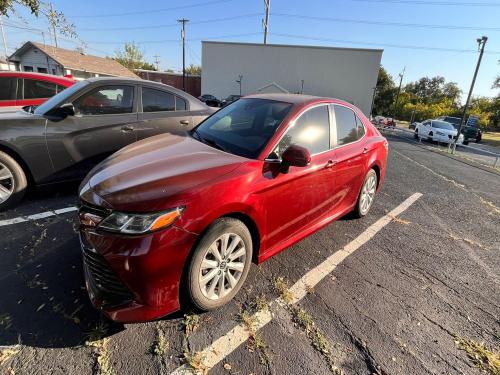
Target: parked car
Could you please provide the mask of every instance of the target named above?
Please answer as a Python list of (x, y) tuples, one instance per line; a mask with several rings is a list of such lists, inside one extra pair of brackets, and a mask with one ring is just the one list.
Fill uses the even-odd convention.
[(135, 141), (166, 132), (181, 134), (199, 123), (215, 110), (191, 96), (170, 86), (154, 82), (135, 79), (111, 78), (96, 78), (76, 83), (37, 107), (26, 107), (21, 112), (0, 114), (0, 210), (21, 200), (29, 182), (38, 185), (83, 178), (93, 166), (114, 152)]
[[(429, 119), (424, 121), (421, 123), (415, 123), (415, 129), (414, 136), (417, 140), (420, 137), (426, 139), (430, 141), (434, 141), (442, 143), (452, 143), (456, 139), (458, 131), (454, 127), (453, 125), (447, 122), (438, 120), (433, 120)], [(459, 138), (457, 143), (461, 144), (463, 141), (463, 135), (461, 134)]]
[[(480, 142), (482, 138), (482, 133), (480, 129), (476, 126), (472, 126), (464, 124), (462, 131), (464, 138), (463, 144), (466, 145), (471, 141)], [(461, 118), (448, 116), (441, 116), (436, 119), (438, 120), (445, 121), (453, 125), (455, 129), (459, 129), (461, 122)]]
[(61, 92), (68, 87), (74, 84), (77, 81), (71, 78), (39, 73), (23, 72), (0, 72), (0, 107), (21, 107), (31, 105), (40, 105), (49, 98)]
[(221, 101), (216, 98), (215, 96), (209, 94), (205, 94), (198, 97), (199, 100), (203, 102), (209, 106), (214, 107), (220, 107), (221, 105)]
[(239, 95), (229, 95), (226, 99), (222, 100), (221, 105), (222, 107), (226, 106), (231, 103), (241, 98), (241, 96)]
[(185, 292), (194, 306), (202, 310), (210, 310), (222, 306), (233, 298), (244, 283), (252, 260), (260, 263), (347, 213), (362, 217), (367, 214), (384, 179), (388, 149), (388, 142), (356, 107), (339, 100), (292, 94), (262, 94), (245, 97), (218, 111), (191, 131), (189, 136), (161, 135), (130, 145), (108, 158), (91, 172), (80, 186), (80, 230), (87, 290), (94, 305), (115, 321), (144, 321), (158, 318), (179, 309), (179, 293)]
[(396, 121), (392, 118), (391, 118), (387, 117), (389, 118), (384, 118), (380, 124), (383, 128), (395, 128), (397, 124), (396, 125)]

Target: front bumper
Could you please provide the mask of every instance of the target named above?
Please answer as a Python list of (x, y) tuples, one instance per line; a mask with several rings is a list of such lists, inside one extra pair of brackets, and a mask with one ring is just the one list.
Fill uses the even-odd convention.
[(126, 236), (97, 231), (95, 228), (82, 227), (80, 231), (80, 240), (82, 249), (86, 286), (91, 301), (95, 307), (103, 311), (111, 320), (119, 322), (137, 322), (153, 320), (178, 310), (180, 306), (179, 295), (182, 274), (188, 255), (196, 240), (196, 235), (174, 226), (161, 231), (142, 236)]

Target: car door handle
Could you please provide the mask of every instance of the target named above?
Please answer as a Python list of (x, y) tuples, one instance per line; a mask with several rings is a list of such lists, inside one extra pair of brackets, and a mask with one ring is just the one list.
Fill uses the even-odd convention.
[(185, 126), (189, 125), (189, 121), (187, 120), (180, 120), (180, 124), (185, 125)]
[(328, 160), (325, 166), (326, 169), (331, 168), (336, 164), (336, 161), (332, 160)]
[(134, 127), (130, 125), (124, 125), (123, 127), (122, 125), (121, 131), (124, 132), (130, 132), (134, 130)]
[(369, 152), (369, 149), (366, 147), (364, 147), (363, 150), (364, 151), (361, 153), (366, 154)]

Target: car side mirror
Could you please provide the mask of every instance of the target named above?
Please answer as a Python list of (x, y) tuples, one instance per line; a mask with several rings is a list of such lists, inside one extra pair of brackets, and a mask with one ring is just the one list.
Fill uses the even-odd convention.
[(311, 160), (311, 156), (309, 151), (305, 148), (301, 146), (295, 145), (291, 145), (283, 152), (281, 165), (283, 173), (287, 173), (290, 166), (303, 167), (307, 166)]
[(73, 104), (71, 103), (65, 103), (59, 107), (59, 109), (62, 115), (67, 116), (74, 116), (75, 114), (75, 109)]

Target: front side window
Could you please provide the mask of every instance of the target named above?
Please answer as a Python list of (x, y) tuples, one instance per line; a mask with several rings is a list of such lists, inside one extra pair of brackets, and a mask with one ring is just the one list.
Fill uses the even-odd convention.
[(16, 94), (17, 78), (13, 77), (1, 77), (0, 80), (0, 100), (15, 100), (16, 98)]
[(276, 131), (292, 107), (292, 104), (278, 101), (262, 99), (256, 99), (248, 98), (239, 100), (229, 106), (223, 108), (208, 118), (199, 126), (193, 130), (192, 135), (197, 139), (214, 147), (223, 149), (224, 151), (248, 158), (257, 158)]
[(317, 107), (307, 110), (296, 120), (294, 125), (287, 131), (276, 147), (271, 156), (281, 158), (284, 151), (291, 145), (297, 145), (305, 148), (313, 155), (330, 149), (330, 129), (328, 105), (322, 105)]
[(360, 121), (352, 110), (346, 107), (338, 105), (334, 105), (336, 123), (337, 137), (337, 145), (339, 146), (351, 143), (356, 141), (362, 137), (364, 133), (364, 128)]
[(175, 96), (171, 93), (159, 90), (142, 87), (142, 94), (143, 112), (154, 112), (171, 111), (175, 111)]
[(132, 113), (133, 109), (133, 97), (134, 87), (130, 86), (108, 86), (95, 89), (79, 98), (74, 101), (75, 113), (82, 115), (92, 115), (119, 114)]
[(56, 84), (51, 82), (42, 81), (30, 79), (24, 79), (24, 99), (28, 99), (47, 98), (54, 96), (56, 93)]

